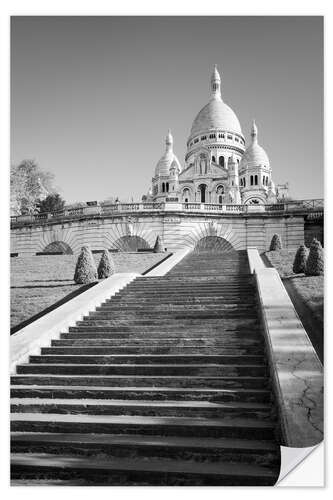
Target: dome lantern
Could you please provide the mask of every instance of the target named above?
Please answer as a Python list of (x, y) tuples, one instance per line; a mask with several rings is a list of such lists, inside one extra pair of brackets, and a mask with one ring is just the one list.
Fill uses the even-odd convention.
[(166, 138), (166, 149), (168, 150), (172, 150), (173, 142), (173, 137), (171, 133), (171, 131), (169, 128), (168, 131)]
[(252, 124), (251, 133), (252, 143), (257, 143), (258, 141), (258, 130), (254, 118)]
[(221, 95), (221, 78), (219, 73), (217, 69), (217, 65), (215, 63), (211, 79), (211, 85), (212, 99), (218, 100), (222, 100)]

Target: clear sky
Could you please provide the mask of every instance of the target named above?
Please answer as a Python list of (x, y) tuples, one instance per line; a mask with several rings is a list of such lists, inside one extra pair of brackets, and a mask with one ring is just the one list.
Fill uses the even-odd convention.
[(252, 118), (256, 119), (259, 131), (259, 142), (269, 155), (275, 183), (289, 181), (291, 194), (297, 198), (323, 197), (323, 20), (319, 17), (13, 17), (11, 29), (11, 159), (13, 164), (27, 158), (34, 158), (43, 169), (53, 172), (62, 196), (68, 201), (101, 200), (113, 195), (125, 200), (138, 200), (148, 190), (155, 166), (163, 152), (165, 136), (169, 127), (173, 132), (175, 153), (183, 165), (189, 131), (196, 114), (209, 101), (210, 75), (215, 62), (218, 66), (222, 80), (222, 98), (238, 115), (247, 142)]

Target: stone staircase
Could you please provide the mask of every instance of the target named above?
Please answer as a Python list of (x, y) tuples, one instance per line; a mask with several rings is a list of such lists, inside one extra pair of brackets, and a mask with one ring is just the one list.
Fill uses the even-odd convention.
[(246, 252), (215, 253), (190, 253), (164, 277), (139, 277), (125, 288), (55, 340), (38, 355), (30, 356), (29, 363), (19, 365), (11, 383), (11, 412), (12, 484), (108, 485), (273, 485), (278, 478), (280, 463), (275, 414), (265, 356), (264, 343), (259, 324), (254, 285), (249, 271)]

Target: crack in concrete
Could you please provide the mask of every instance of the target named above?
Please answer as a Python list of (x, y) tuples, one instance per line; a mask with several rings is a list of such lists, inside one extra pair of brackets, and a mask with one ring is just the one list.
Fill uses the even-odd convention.
[[(305, 386), (299, 399), (299, 406), (302, 406), (306, 411), (306, 416), (309, 423), (314, 429), (315, 431), (319, 432), (322, 437), (324, 432), (315, 424), (313, 414), (312, 412), (317, 409), (317, 402), (306, 393), (311, 390), (311, 384), (307, 380), (302, 377), (298, 376), (295, 372), (306, 359), (305, 354), (299, 361), (292, 365), (292, 369), (290, 372), (291, 376), (302, 382)], [(288, 366), (290, 367), (291, 361), (287, 362), (278, 361), (277, 364)], [(305, 401), (312, 403), (312, 407)], [(322, 387), (321, 392), (322, 394)]]

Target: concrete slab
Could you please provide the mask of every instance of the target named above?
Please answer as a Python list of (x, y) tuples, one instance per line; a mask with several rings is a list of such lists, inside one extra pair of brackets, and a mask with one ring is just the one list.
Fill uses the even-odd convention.
[(281, 425), (282, 445), (293, 447), (309, 447), (317, 444), (323, 440), (323, 367), (300, 320), (277, 271), (272, 268), (265, 268), (262, 264), (259, 253), (252, 248), (247, 251), (251, 270), (255, 275), (263, 324), (271, 367), (271, 372), (275, 387), (275, 392), (279, 408)]

